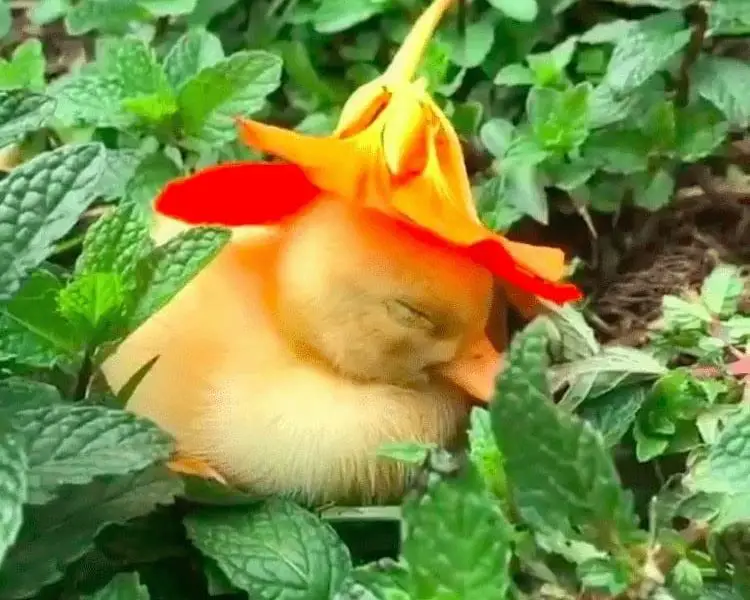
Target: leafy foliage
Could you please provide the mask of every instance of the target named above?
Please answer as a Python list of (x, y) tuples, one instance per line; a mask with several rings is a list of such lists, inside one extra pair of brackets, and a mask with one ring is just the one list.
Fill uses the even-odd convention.
[[(165, 466), (176, 455), (175, 441), (153, 423), (121, 408), (154, 363), (144, 364), (118, 396), (101, 384), (98, 368), (122, 340), (170, 302), (229, 243), (230, 232), (212, 226), (191, 229), (158, 246), (150, 238), (153, 199), (167, 182), (208, 166), (260, 157), (238, 141), (233, 119), (246, 115), (313, 134), (330, 133), (350, 92), (382, 71), (426, 0), (46, 0), (18, 4), (0, 0), (0, 173), (0, 600), (82, 597), (97, 600), (137, 600), (223, 596), (285, 600), (381, 600), (651, 598), (683, 600), (737, 600), (750, 597), (750, 417), (748, 411), (750, 321), (743, 268), (718, 264), (697, 291), (663, 297), (662, 315), (639, 348), (601, 344), (579, 308), (552, 309), (513, 338), (492, 404), (472, 411), (466, 453), (405, 440), (379, 450), (382, 458), (410, 464), (416, 475), (396, 514), (342, 509), (346, 516), (284, 498), (258, 498), (230, 486), (178, 476)], [(672, 202), (676, 186), (692, 168), (731, 163), (750, 126), (750, 68), (745, 55), (750, 16), (747, 0), (612, 0), (468, 0), (448, 18), (429, 47), (420, 75), (471, 151), (483, 158), (470, 173), (481, 218), (501, 232), (578, 214), (596, 246), (598, 224), (659, 210)], [(87, 50), (83, 64), (58, 65), (49, 32), (63, 32)], [(15, 35), (21, 9), (40, 38)], [(401, 531), (379, 544), (389, 524)], [(363, 529), (346, 536), (350, 520)]]

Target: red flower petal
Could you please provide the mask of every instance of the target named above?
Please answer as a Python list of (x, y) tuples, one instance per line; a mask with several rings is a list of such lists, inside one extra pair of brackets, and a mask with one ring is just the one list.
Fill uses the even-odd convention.
[(193, 175), (170, 182), (155, 201), (155, 210), (161, 214), (194, 225), (204, 225), (237, 226), (274, 224), (298, 212), (318, 196), (320, 190), (310, 182), (298, 166), (284, 163), (244, 162), (240, 163), (229, 163), (208, 168)]

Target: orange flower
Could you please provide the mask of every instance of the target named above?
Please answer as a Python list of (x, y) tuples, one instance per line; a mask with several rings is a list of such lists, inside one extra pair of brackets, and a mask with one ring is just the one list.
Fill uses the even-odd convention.
[(381, 76), (357, 89), (345, 104), (336, 130), (329, 137), (315, 137), (249, 120), (239, 120), (241, 135), (246, 143), (285, 162), (256, 162), (223, 164), (169, 184), (156, 202), (157, 212), (193, 224), (214, 224), (232, 226), (280, 223), (323, 195), (334, 196), (384, 214), (414, 235), (450, 247), (490, 271), (499, 279), (511, 301), (525, 314), (532, 312), (538, 296), (558, 303), (579, 299), (582, 293), (573, 285), (559, 282), (564, 276), (565, 262), (562, 250), (513, 242), (485, 227), (477, 215), (457, 133), (448, 119), (427, 92), (424, 81), (413, 78), (425, 48), (441, 18), (454, 0), (434, 0), (415, 24), (387, 70)]

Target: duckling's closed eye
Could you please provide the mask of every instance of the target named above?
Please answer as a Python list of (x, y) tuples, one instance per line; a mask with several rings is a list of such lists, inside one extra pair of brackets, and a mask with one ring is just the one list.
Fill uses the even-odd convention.
[(400, 324), (416, 329), (429, 330), (434, 329), (436, 325), (429, 315), (422, 310), (416, 308), (408, 302), (401, 299), (385, 299), (385, 306), (390, 317)]

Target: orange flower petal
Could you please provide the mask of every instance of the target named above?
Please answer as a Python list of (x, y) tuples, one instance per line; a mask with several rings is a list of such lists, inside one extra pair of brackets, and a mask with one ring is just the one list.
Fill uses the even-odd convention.
[(263, 225), (276, 223), (296, 213), (316, 198), (321, 191), (311, 183), (304, 172), (297, 165), (278, 163), (247, 163), (224, 164), (203, 170), (193, 175), (170, 182), (155, 201), (154, 208), (160, 214), (194, 225), (210, 224), (230, 227), (248, 225)]

